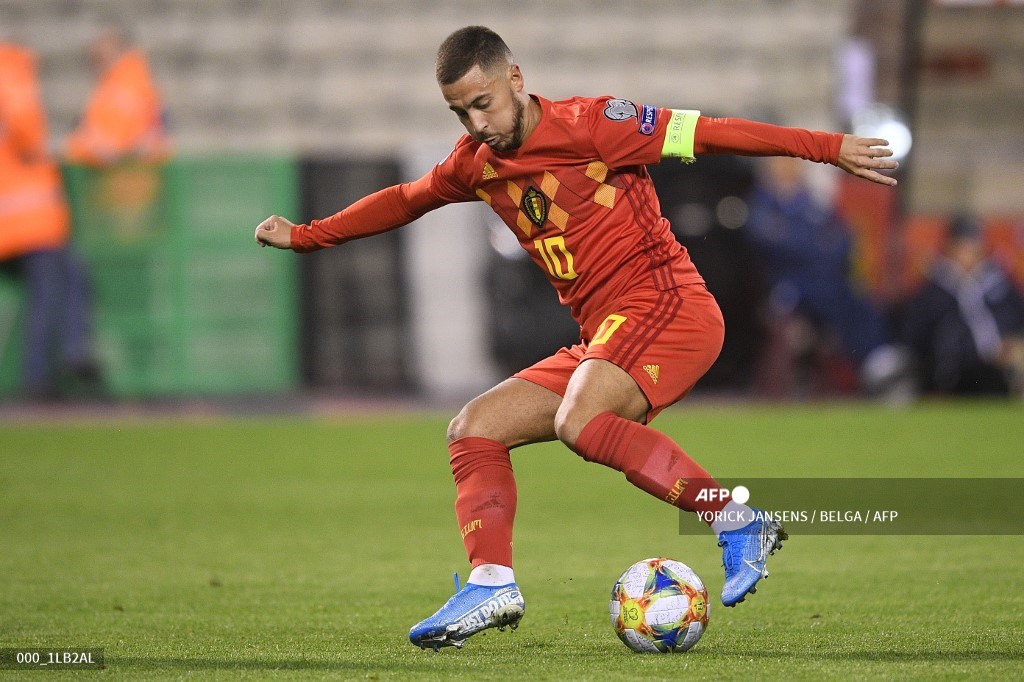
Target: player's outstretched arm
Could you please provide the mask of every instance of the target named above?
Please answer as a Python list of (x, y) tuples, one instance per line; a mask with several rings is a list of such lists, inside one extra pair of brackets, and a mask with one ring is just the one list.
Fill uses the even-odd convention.
[(881, 174), (878, 170), (896, 170), (900, 164), (891, 158), (893, 152), (888, 146), (889, 142), (879, 138), (864, 138), (849, 134), (843, 136), (837, 163), (838, 167), (851, 174), (883, 185), (894, 186), (898, 183), (895, 178)]
[(718, 118), (699, 116), (694, 127), (693, 153), (722, 153), (755, 156), (793, 156), (816, 162), (832, 164), (858, 177), (889, 186), (897, 185), (896, 179), (882, 174), (878, 171), (895, 170), (899, 164), (890, 158), (893, 154), (886, 140), (877, 138), (863, 138), (855, 135), (815, 131), (779, 126), (736, 118)]
[(280, 249), (291, 249), (291, 231), (294, 226), (292, 222), (282, 217), (274, 215), (269, 217), (260, 223), (256, 229), (255, 234), (255, 238), (261, 247), (270, 246)]
[(452, 202), (435, 194), (430, 188), (430, 174), (419, 180), (389, 187), (362, 198), (341, 211), (326, 218), (299, 225), (279, 216), (272, 216), (263, 221), (256, 229), (255, 238), (260, 245), (306, 253), (341, 244), (351, 240), (374, 235), (402, 226), (418, 218), (427, 212)]

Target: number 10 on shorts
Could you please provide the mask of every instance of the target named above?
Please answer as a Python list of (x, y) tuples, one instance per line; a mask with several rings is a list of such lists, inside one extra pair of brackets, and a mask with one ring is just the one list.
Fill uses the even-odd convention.
[(593, 346), (606, 343), (623, 322), (627, 319), (624, 315), (612, 314), (605, 319), (597, 330), (593, 339), (589, 345)]

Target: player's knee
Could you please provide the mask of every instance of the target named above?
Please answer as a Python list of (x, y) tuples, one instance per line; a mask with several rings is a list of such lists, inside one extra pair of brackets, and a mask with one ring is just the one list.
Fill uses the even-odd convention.
[(571, 449), (575, 449), (575, 444), (579, 436), (589, 419), (579, 410), (563, 402), (562, 407), (556, 412), (554, 425), (555, 433), (559, 440)]
[(481, 409), (476, 405), (474, 400), (463, 407), (455, 418), (450, 422), (447, 432), (447, 442), (451, 443), (462, 438), (473, 437), (494, 438), (492, 431), (488, 426), (489, 422)]
[(449, 424), (446, 435), (448, 444), (462, 438), (468, 436), (468, 419), (467, 410), (468, 406), (466, 406), (453, 418)]

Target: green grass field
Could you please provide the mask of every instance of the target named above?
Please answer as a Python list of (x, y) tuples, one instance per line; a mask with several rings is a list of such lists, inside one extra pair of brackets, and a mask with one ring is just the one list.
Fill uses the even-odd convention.
[[(520, 485), (516, 572), (529, 606), (518, 632), (477, 635), (462, 651), (422, 652), (407, 643), (408, 627), (441, 605), (452, 590), (451, 573), (467, 569), (452, 510), (454, 497), (443, 439), (446, 416), (405, 416), (337, 419), (263, 418), (0, 425), (0, 646), (104, 647), (107, 670), (77, 674), (134, 679), (193, 678), (470, 679), (897, 679), (915, 678), (1002, 679), (1024, 675), (1024, 536), (795, 537), (771, 560), (772, 575), (757, 595), (732, 610), (720, 607), (721, 556), (712, 536), (679, 536), (675, 511), (631, 487), (620, 474), (583, 462), (557, 443), (526, 447), (512, 455)], [(1024, 410), (1019, 404), (952, 403), (895, 411), (866, 406), (776, 407), (695, 405), (665, 414), (654, 423), (719, 476), (1024, 477)], [(679, 656), (634, 655), (615, 638), (606, 616), (609, 590), (618, 574), (637, 559), (666, 555), (687, 562), (703, 577), (713, 598), (709, 631), (693, 651)], [(3, 676), (41, 679), (44, 673), (2, 671)]]

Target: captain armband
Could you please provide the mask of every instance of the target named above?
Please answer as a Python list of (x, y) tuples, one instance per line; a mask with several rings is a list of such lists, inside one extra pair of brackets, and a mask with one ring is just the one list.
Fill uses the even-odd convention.
[(684, 163), (691, 163), (695, 162), (694, 148), (695, 128), (700, 115), (698, 110), (671, 110), (672, 114), (668, 123), (664, 142), (661, 154), (662, 158), (678, 158)]

